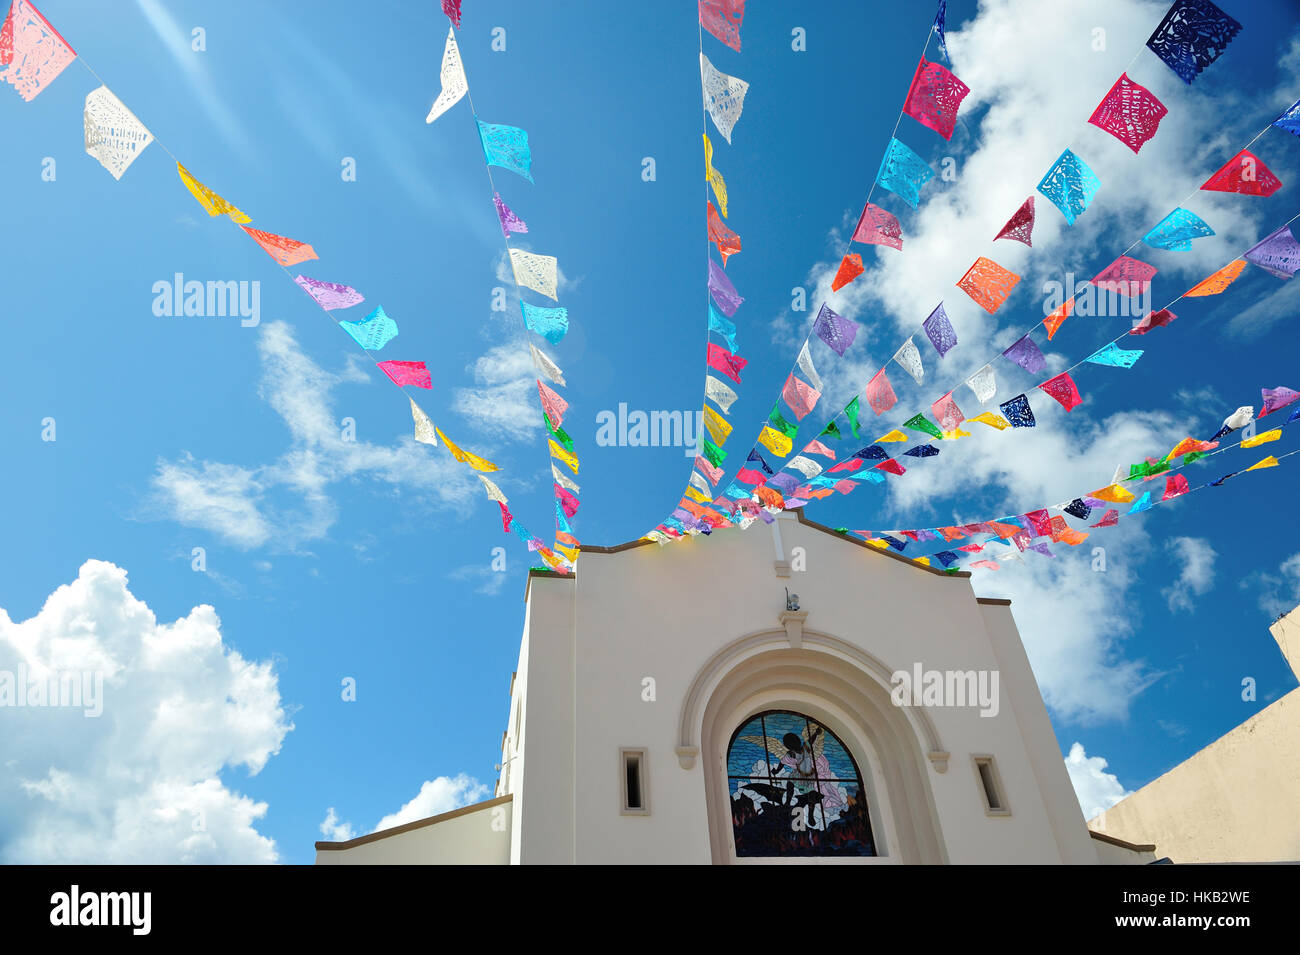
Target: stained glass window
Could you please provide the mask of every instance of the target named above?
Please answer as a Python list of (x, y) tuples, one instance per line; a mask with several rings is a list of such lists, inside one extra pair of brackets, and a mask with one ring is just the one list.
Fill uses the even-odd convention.
[(735, 731), (728, 746), (727, 771), (736, 853), (740, 857), (789, 856), (876, 856), (876, 852), (862, 780), (854, 759), (842, 742), (822, 725), (804, 715), (785, 711), (767, 711), (751, 718)]

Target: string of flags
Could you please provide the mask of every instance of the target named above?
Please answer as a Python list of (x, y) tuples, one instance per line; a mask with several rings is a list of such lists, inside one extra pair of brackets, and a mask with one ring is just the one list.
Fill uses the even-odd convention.
[[(375, 355), (399, 335), (399, 325), (379, 304), (361, 318), (340, 318), (333, 315), (366, 302), (365, 296), (352, 286), (293, 273), (289, 269), (320, 258), (310, 243), (252, 227), (252, 218), (198, 178), (178, 160), (175, 167), (181, 183), (210, 217), (224, 216), (241, 228), (368, 356), (380, 372), (399, 389), (433, 389), (431, 373), (423, 361), (380, 359)], [(12, 0), (0, 31), (0, 77), (30, 103), (79, 56), (30, 0)], [(86, 95), (83, 116), (86, 151), (118, 181), (157, 138), (105, 84)], [(473, 469), (491, 498), (507, 513), (505, 496), (487, 474), (501, 470), (496, 464), (453, 443), (408, 392), (415, 441), (432, 446), (441, 445), (454, 460)], [(530, 164), (526, 135), (507, 126), (481, 133), (487, 162), (502, 165), (526, 175)], [(555, 570), (571, 569), (578, 546), (560, 512), (561, 503), (557, 500), (557, 537), (554, 551), (511, 519), (504, 522)], [(469, 92), (453, 34), (450, 30), (442, 68), (443, 90), (430, 115), (430, 122)], [(521, 283), (554, 297), (554, 260), (528, 253), (513, 262)], [(460, 21), (460, 0), (442, 0), (442, 7), (457, 28)], [(576, 499), (565, 489), (564, 506), (576, 510)], [(565, 454), (575, 472), (578, 464), (570, 443)], [(552, 433), (569, 442), (557, 423)], [(502, 214), (502, 225), (521, 223)], [(554, 395), (552, 408), (560, 408), (563, 400)], [(159, 143), (174, 161), (176, 156)], [(549, 360), (543, 367), (556, 368)]]
[[(1262, 389), (1262, 407), (1257, 417), (1253, 405), (1239, 408), (1226, 418), (1220, 430), (1207, 441), (1186, 436), (1164, 455), (1119, 468), (1108, 485), (1072, 499), (1014, 515), (954, 525), (882, 531), (837, 529), (875, 547), (903, 554), (910, 546), (942, 542), (942, 550), (911, 558), (929, 567), (936, 563), (954, 573), (959, 562), (967, 561), (966, 567), (997, 570), (1008, 560), (1020, 561), (1025, 550), (1055, 557), (1044, 537), (1075, 547), (1089, 537), (1089, 531), (1069, 526), (1066, 515), (1085, 522), (1102, 515), (1086, 527), (1093, 529), (1117, 526), (1122, 516), (1131, 516), (1205, 488), (1218, 487), (1238, 475), (1278, 466), (1281, 461), (1298, 451), (1267, 455), (1250, 465), (1194, 487), (1180, 471), (1192, 463), (1232, 449), (1251, 449), (1279, 441), (1285, 428), (1300, 419), (1300, 407), (1295, 408), (1282, 426), (1259, 432), (1228, 445), (1221, 445), (1219, 439), (1299, 400), (1300, 392), (1284, 387)], [(1163, 491), (1131, 489), (1126, 485), (1155, 480), (1164, 477)]]

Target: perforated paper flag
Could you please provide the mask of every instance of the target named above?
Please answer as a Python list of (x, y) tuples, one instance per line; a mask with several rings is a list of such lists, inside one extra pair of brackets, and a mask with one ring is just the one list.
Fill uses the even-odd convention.
[(75, 52), (29, 0), (13, 0), (0, 33), (0, 78), (14, 86), (21, 97), (29, 102), (52, 82), (76, 57)]
[(1108, 344), (1084, 359), (1086, 362), (1123, 368), (1131, 368), (1142, 355), (1144, 350), (1122, 350), (1114, 342)]
[(1000, 431), (1009, 427), (1010, 423), (1000, 415), (993, 412), (985, 411), (967, 420), (970, 422), (979, 422)]
[(937, 438), (943, 438), (942, 431), (931, 422), (922, 414), (918, 413), (903, 424), (903, 427), (923, 432)]
[(1241, 273), (1247, 265), (1246, 259), (1236, 259), (1203, 280), (1186, 293), (1184, 297), (1200, 297), (1221, 294)]
[(576, 474), (579, 472), (579, 460), (576, 455), (566, 450), (552, 439), (548, 439), (548, 446), (551, 456), (563, 462)]
[(903, 233), (898, 219), (887, 210), (868, 202), (865, 206), (857, 224), (852, 240), (856, 242), (881, 245), (901, 251), (903, 243)]
[(764, 446), (780, 457), (786, 456), (792, 449), (792, 443), (789, 437), (770, 426), (764, 426), (758, 440)]
[(1282, 187), (1282, 182), (1257, 156), (1246, 149), (1242, 150), (1230, 160), (1201, 186), (1202, 190), (1234, 193), (1266, 197), (1270, 196)]
[(1280, 386), (1272, 389), (1262, 389), (1263, 405), (1258, 417), (1262, 417), (1288, 405), (1300, 398), (1300, 393), (1287, 387)]
[(949, 393), (932, 403), (932, 412), (942, 431), (947, 432), (955, 430), (965, 417)]
[[(580, 486), (565, 474), (552, 462), (551, 468), (554, 482), (559, 484), (575, 494), (581, 493)], [(563, 516), (562, 509), (558, 516)]]
[(706, 133), (703, 137), (705, 160), (705, 172), (706, 180), (710, 185), (718, 202), (718, 207), (724, 219), (728, 214), (728, 195), (724, 179), (721, 175), (712, 165), (713, 147)]
[(732, 130), (742, 114), (744, 98), (750, 85), (745, 81), (717, 70), (701, 51), (700, 62), (704, 106), (715, 126), (730, 145)]
[(895, 354), (892, 359), (903, 368), (918, 384), (922, 383), (924, 372), (920, 355), (911, 337), (910, 336)]
[(1036, 375), (1042, 372), (1046, 367), (1046, 358), (1028, 333), (1003, 351), (1003, 356), (1019, 365), (1032, 375)]
[(842, 317), (823, 303), (814, 324), (814, 330), (819, 337), (841, 357), (854, 341), (858, 330), (857, 324)]
[(562, 371), (548, 356), (530, 343), (529, 347), (531, 356), (535, 364), (549, 380), (561, 386), (565, 386), (566, 384)]
[(528, 228), (525, 222), (514, 213), (504, 201), (499, 194), (494, 192), (493, 199), (504, 237), (508, 240), (511, 233), (528, 233)]
[(1186, 83), (1190, 84), (1200, 72), (1216, 60), (1241, 29), (1241, 24), (1225, 13), (1209, 0), (1175, 0), (1147, 42), (1147, 46)]
[(726, 413), (730, 411), (730, 407), (738, 397), (734, 390), (718, 379), (712, 376), (706, 376), (705, 393), (707, 398), (715, 402)]
[(822, 381), (813, 364), (807, 341), (801, 347), (797, 360), (798, 367), (815, 389), (819, 391), (823, 390)]
[(1143, 241), (1152, 247), (1175, 251), (1186, 251), (1191, 249), (1193, 239), (1215, 235), (1214, 231), (1200, 217), (1189, 211), (1180, 207), (1175, 209), (1143, 237)]
[(799, 471), (808, 479), (812, 479), (821, 473), (823, 467), (816, 462), (802, 455), (797, 455), (789, 461), (788, 466)]
[(1006, 420), (1013, 428), (1028, 428), (1036, 426), (1036, 420), (1031, 407), (1025, 394), (1021, 394), (1001, 404), (999, 409)]
[(1073, 311), (1074, 305), (1074, 298), (1070, 298), (1044, 318), (1044, 325), (1047, 330), (1049, 342), (1060, 327)]
[(1144, 316), (1129, 332), (1130, 335), (1143, 335), (1153, 329), (1167, 325), (1176, 320), (1177, 316), (1167, 309), (1162, 309)]
[(1161, 119), (1168, 113), (1167, 109), (1151, 91), (1133, 81), (1124, 72), (1094, 111), (1088, 122), (1109, 133), (1136, 153), (1156, 134)]
[(487, 163), (516, 173), (530, 182), (534, 181), (531, 172), (532, 159), (528, 136), (525, 130), (513, 126), (486, 123), (476, 120), (485, 157)]
[(704, 427), (714, 442), (720, 445), (725, 443), (733, 429), (731, 424), (721, 415), (705, 404), (702, 411)]
[(1059, 402), (1069, 412), (1083, 402), (1073, 380), (1067, 372), (1054, 377), (1042, 383), (1038, 387)]
[(1300, 99), (1298, 101), (1282, 113), (1271, 125), (1300, 137)]
[(903, 107), (903, 112), (937, 133), (947, 140), (951, 139), (961, 102), (970, 91), (968, 86), (942, 65), (923, 59), (919, 62)]
[(991, 365), (987, 365), (968, 378), (966, 383), (981, 405), (985, 404), (996, 394), (996, 384), (994, 370)]
[(818, 391), (792, 374), (787, 379), (782, 392), (782, 396), (797, 418), (800, 421), (810, 413), (821, 396)]
[(364, 301), (364, 296), (355, 289), (349, 286), (312, 279), (299, 274), (294, 281), (316, 301), (320, 307), (328, 311), (351, 307)]
[(733, 284), (722, 269), (710, 258), (708, 264), (708, 289), (718, 308), (728, 317), (733, 316), (744, 300), (737, 292)]
[(521, 301), (521, 310), (526, 328), (545, 338), (552, 345), (558, 344), (567, 333), (569, 326), (567, 307), (549, 307), (537, 306)]
[(515, 281), (519, 285), (535, 291), (557, 301), (557, 259), (552, 256), (537, 254), (511, 248), (510, 255)]
[(1035, 220), (1034, 205), (1034, 198), (1031, 194), (995, 237), (995, 241), (999, 239), (1007, 239), (1021, 242), (1027, 246), (1032, 247), (1032, 232)]
[(1056, 161), (1040, 182), (1037, 189), (1062, 212), (1069, 224), (1073, 224), (1079, 215), (1085, 211), (1101, 187), (1101, 182), (1092, 169), (1070, 150), (1066, 149)]
[(252, 220), (232, 204), (194, 178), (184, 166), (177, 163), (178, 174), (184, 185), (210, 216), (226, 215), (233, 221), (240, 224), (247, 224)]
[(1247, 449), (1252, 448), (1266, 443), (1270, 443), (1281, 438), (1282, 430), (1280, 428), (1265, 432), (1261, 432), (1252, 438), (1243, 439), (1240, 444), (1240, 448)]
[(737, 348), (736, 339), (736, 325), (721, 314), (713, 303), (709, 303), (709, 331), (721, 336), (726, 341), (728, 349), (734, 352)]
[(426, 124), (431, 124), (463, 97), (468, 90), (468, 85), (453, 29), (449, 28), (440, 71), (441, 89), (426, 118)]
[(739, 53), (741, 47), (740, 32), (744, 15), (745, 0), (699, 0), (698, 7), (700, 25), (720, 41)]
[(867, 403), (876, 414), (883, 414), (899, 402), (885, 371), (882, 367), (867, 383), (866, 391)]
[(559, 428), (563, 422), (563, 417), (568, 409), (568, 403), (552, 389), (538, 379), (537, 385), (543, 410), (553, 427)]
[(411, 410), (414, 423), (414, 437), (416, 441), (433, 446), (437, 446), (437, 440), (433, 424), (427, 415), (412, 399), (408, 399), (411, 405)]
[(958, 343), (957, 336), (945, 311), (941, 302), (932, 312), (923, 323), (923, 330), (942, 359)]
[(725, 225), (712, 203), (706, 200), (707, 212), (707, 233), (709, 240), (717, 246), (723, 262), (724, 267), (730, 255), (734, 254), (742, 250), (741, 240), (738, 234)]
[(980, 256), (957, 284), (974, 301), (989, 314), (993, 314), (1001, 306), (1020, 279), (1020, 276), (1004, 268), (992, 260)]
[(444, 14), (447, 16), (458, 30), (461, 24), (461, 10), (462, 0), (441, 0), (441, 7)]
[(1111, 291), (1131, 297), (1140, 296), (1158, 270), (1149, 264), (1128, 256), (1120, 256), (1090, 281), (1104, 291)]
[(918, 207), (920, 190), (933, 176), (933, 172), (921, 157), (896, 138), (891, 138), (880, 167), (876, 180), (879, 185), (902, 198), (914, 209)]
[(256, 242), (280, 265), (286, 267), (310, 260), (318, 259), (318, 255), (311, 245), (271, 233), (255, 229), (245, 225), (240, 227)]
[(832, 291), (836, 291), (849, 284), (858, 276), (862, 274), (865, 270), (861, 256), (856, 253), (850, 253), (845, 255), (832, 282)]
[(363, 319), (355, 321), (340, 321), (340, 326), (363, 348), (369, 351), (375, 351), (382, 347), (398, 335), (398, 327), (395, 321), (388, 317), (381, 306), (375, 309)]
[(84, 139), (86, 152), (98, 160), (118, 181), (132, 163), (153, 140), (151, 133), (107, 87), (102, 86), (87, 94), (84, 107)]
[(398, 387), (407, 385), (427, 389), (432, 389), (430, 374), (423, 361), (384, 361), (376, 364)]
[(740, 373), (748, 362), (745, 358), (735, 355), (710, 341), (707, 346), (707, 362), (708, 366), (721, 372), (735, 382), (740, 383)]
[(1244, 256), (1246, 260), (1279, 278), (1290, 279), (1300, 267), (1300, 248), (1289, 226), (1282, 226), (1250, 249)]

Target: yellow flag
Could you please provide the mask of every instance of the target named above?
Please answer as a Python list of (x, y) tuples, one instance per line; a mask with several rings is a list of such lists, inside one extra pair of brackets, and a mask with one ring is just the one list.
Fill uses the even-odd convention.
[(579, 473), (579, 460), (577, 456), (566, 450), (553, 439), (549, 439), (549, 447), (551, 456), (560, 460), (569, 466), (569, 467), (575, 474)]
[(703, 408), (703, 419), (705, 427), (714, 443), (720, 445), (724, 444), (732, 431), (732, 425), (721, 415), (706, 405)]
[(573, 547), (569, 547), (562, 545), (557, 542), (554, 546), (554, 550), (558, 551), (568, 558), (571, 563), (576, 562), (579, 552), (579, 548)]
[(184, 166), (178, 163), (177, 167), (181, 180), (193, 196), (211, 216), (226, 214), (236, 223), (246, 224), (252, 221), (247, 215), (223, 198), (194, 178)]
[(1280, 439), (1281, 435), (1281, 429), (1280, 428), (1258, 434), (1254, 437), (1243, 440), (1239, 445), (1243, 448), (1251, 448)]
[(943, 431), (942, 438), (954, 440), (969, 436), (971, 433), (957, 428), (951, 431)]
[(705, 133), (703, 137), (704, 144), (706, 180), (709, 182), (718, 201), (719, 210), (723, 218), (728, 217), (727, 200), (727, 192), (725, 183), (720, 173), (712, 167), (713, 147), (708, 137)]
[(1113, 484), (1091, 493), (1090, 497), (1107, 502), (1116, 503), (1127, 503), (1135, 500), (1135, 495), (1119, 484)]
[(1000, 431), (1004, 430), (1010, 426), (1008, 421), (998, 414), (991, 412), (984, 412), (969, 419), (969, 421), (983, 423)]
[(787, 456), (792, 449), (792, 440), (783, 433), (769, 426), (765, 426), (758, 440), (762, 444), (775, 454), (781, 457)]
[(871, 539), (867, 541), (868, 544), (879, 549), (887, 549), (889, 545), (887, 541), (878, 538), (876, 539)]
[(462, 449), (449, 440), (445, 434), (435, 427), (436, 436), (441, 439), (447, 449), (457, 461), (468, 464), (472, 468), (481, 472), (490, 472), (499, 470), (497, 465)]
[(697, 503), (711, 503), (711, 496), (701, 493), (699, 490), (693, 487), (688, 487), (684, 495)]
[(930, 558), (922, 556), (914, 559), (914, 562), (926, 566), (930, 566)]
[(1268, 468), (1278, 466), (1279, 463), (1276, 457), (1272, 456), (1268, 456), (1245, 470), (1248, 471), (1252, 471), (1258, 469)]
[(909, 436), (903, 432), (896, 429), (889, 432), (889, 433), (877, 439), (876, 443), (895, 442), (906, 442), (910, 440)]

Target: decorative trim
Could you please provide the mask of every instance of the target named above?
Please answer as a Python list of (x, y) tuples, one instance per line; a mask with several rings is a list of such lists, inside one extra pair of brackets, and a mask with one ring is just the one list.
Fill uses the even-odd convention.
[(675, 749), (679, 764), (683, 770), (688, 770), (692, 769), (699, 754), (699, 748), (696, 746), (677, 746)]
[(1095, 840), (1121, 848), (1137, 852), (1155, 852), (1156, 848), (1156, 844), (1136, 844), (1090, 829), (1088, 831), (1090, 837)]
[(781, 612), (778, 618), (784, 629), (791, 648), (800, 650), (803, 640), (803, 625), (808, 615), (808, 611), (791, 611), (787, 610)]
[(422, 819), (341, 842), (318, 841), (313, 845), (317, 851), (329, 851), (346, 850), (435, 824), (460, 816), (511, 802), (513, 798), (513, 793)]
[(946, 773), (950, 757), (950, 753), (945, 751), (933, 750), (927, 754), (930, 761), (936, 772), (940, 774)]

